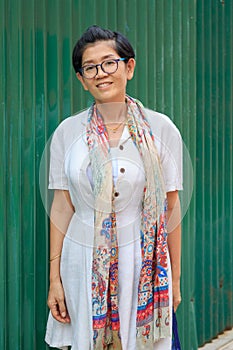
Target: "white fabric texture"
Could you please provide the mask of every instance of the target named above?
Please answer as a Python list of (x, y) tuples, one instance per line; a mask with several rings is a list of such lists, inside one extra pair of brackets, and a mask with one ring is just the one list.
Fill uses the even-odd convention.
[[(64, 189), (69, 191), (75, 210), (64, 239), (61, 260), (61, 276), (64, 289), (67, 307), (71, 318), (71, 324), (62, 324), (58, 322), (49, 314), (46, 335), (46, 342), (51, 346), (66, 350), (68, 345), (72, 345), (72, 350), (93, 350), (91, 281), (92, 277), (92, 252), (94, 229), (94, 199), (92, 191), (92, 184), (85, 130), (88, 112), (84, 111), (76, 116), (68, 118), (57, 128), (54, 134), (51, 146), (49, 189)], [(136, 327), (137, 293), (141, 263), (140, 241), (139, 237), (141, 220), (140, 216), (145, 178), (142, 162), (137, 149), (131, 139), (127, 127), (125, 127), (119, 145), (111, 150), (115, 188), (119, 195), (115, 198), (119, 252), (119, 310), (122, 344), (123, 350), (144, 350), (136, 348)], [(145, 112), (155, 137), (155, 141), (161, 162), (164, 179), (167, 192), (182, 189), (182, 142), (179, 132), (169, 118), (161, 114), (146, 109)], [(144, 348), (150, 350), (166, 350), (171, 348), (171, 338), (161, 340), (155, 344), (153, 349)], [(169, 288), (170, 306), (172, 302), (171, 288)], [(171, 287), (171, 272), (169, 267), (169, 281)]]

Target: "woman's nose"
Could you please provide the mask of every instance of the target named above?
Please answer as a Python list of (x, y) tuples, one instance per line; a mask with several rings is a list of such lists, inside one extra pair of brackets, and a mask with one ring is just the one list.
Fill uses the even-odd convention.
[(96, 78), (100, 78), (104, 76), (108, 75), (108, 73), (105, 73), (102, 68), (101, 65), (99, 65), (96, 67), (97, 71)]

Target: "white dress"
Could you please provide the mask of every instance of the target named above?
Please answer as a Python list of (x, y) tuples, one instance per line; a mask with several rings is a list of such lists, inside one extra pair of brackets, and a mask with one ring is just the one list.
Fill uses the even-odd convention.
[[(70, 344), (72, 350), (93, 350), (92, 321), (92, 294), (91, 290), (92, 268), (92, 253), (94, 229), (94, 199), (92, 189), (92, 179), (85, 133), (87, 114), (87, 110), (75, 116), (68, 118), (62, 122), (55, 132), (51, 146), (50, 172), (49, 189), (64, 189), (69, 191), (75, 210), (64, 239), (61, 260), (61, 277), (65, 293), (66, 303), (71, 320), (71, 324), (62, 324), (58, 322), (49, 314), (45, 341), (51, 346), (66, 350)], [(163, 339), (153, 345), (153, 349), (146, 346), (140, 349), (136, 349), (136, 328), (137, 294), (141, 263), (141, 256), (139, 235), (141, 206), (145, 179), (143, 165), (139, 154), (129, 135), (127, 127), (125, 127), (118, 147), (111, 149), (113, 168), (113, 174), (117, 195), (115, 199), (119, 253), (119, 306), (120, 330), (123, 350), (164, 350), (171, 349), (171, 338)], [(146, 109), (146, 113), (155, 137), (155, 141), (160, 158), (167, 192), (182, 189), (182, 142), (179, 132), (169, 118), (161, 114)], [(169, 281), (171, 286), (171, 275), (169, 267)], [(171, 302), (171, 287), (169, 292)]]

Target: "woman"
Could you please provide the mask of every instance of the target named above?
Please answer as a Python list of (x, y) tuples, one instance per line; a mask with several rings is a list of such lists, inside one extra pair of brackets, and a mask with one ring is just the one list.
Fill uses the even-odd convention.
[(73, 51), (73, 64), (76, 74), (84, 89), (91, 93), (95, 102), (91, 108), (63, 121), (54, 133), (51, 146), (50, 177), (49, 188), (55, 190), (51, 211), (50, 286), (48, 300), (50, 312), (47, 328), (46, 341), (51, 346), (66, 350), (70, 345), (72, 350), (107, 349), (137, 350), (146, 349), (171, 349), (171, 306), (176, 310), (181, 300), (180, 293), (180, 243), (181, 239), (179, 202), (178, 191), (182, 189), (181, 158), (181, 140), (179, 132), (167, 116), (143, 108), (139, 102), (126, 95), (127, 81), (133, 78), (135, 63), (133, 48), (123, 35), (93, 25), (80, 38)]

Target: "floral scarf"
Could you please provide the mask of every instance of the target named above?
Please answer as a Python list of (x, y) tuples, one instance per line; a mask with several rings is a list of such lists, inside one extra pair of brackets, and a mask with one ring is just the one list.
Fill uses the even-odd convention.
[[(145, 117), (141, 103), (127, 96), (127, 124), (130, 135), (141, 156), (143, 162), (146, 178), (141, 218), (141, 228), (140, 233), (142, 262), (138, 290), (138, 301), (136, 327), (137, 341), (137, 350), (152, 347), (155, 342), (170, 335), (170, 325), (167, 266), (167, 237), (165, 221), (166, 204), (166, 195), (158, 156), (152, 132), (149, 124)], [(107, 131), (99, 114), (96, 105), (93, 105), (89, 112), (87, 130), (87, 135), (94, 187), (95, 207), (95, 213), (94, 218), (95, 222), (93, 256), (92, 281), (93, 344), (95, 350), (110, 349), (121, 350), (120, 325), (118, 307), (118, 250), (116, 216), (114, 209), (114, 184), (112, 174), (112, 166)]]

